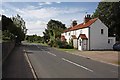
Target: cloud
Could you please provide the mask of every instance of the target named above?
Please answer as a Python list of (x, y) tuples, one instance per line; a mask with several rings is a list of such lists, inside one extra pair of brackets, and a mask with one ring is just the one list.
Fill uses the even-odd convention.
[(56, 3), (58, 3), (58, 4), (62, 2), (57, 1)]
[[(3, 2), (53, 2), (57, 1), (66, 2), (100, 2), (102, 0), (3, 0)], [(116, 1), (118, 2), (120, 0), (112, 0), (113, 2)], [(111, 0), (106, 0), (109, 2)]]
[[(15, 14), (19, 14), (26, 22), (26, 26), (28, 30), (28, 33), (26, 34), (30, 35), (35, 34), (43, 36), (42, 35), (44, 34), (42, 34), (46, 27), (46, 25), (48, 21), (48, 20), (53, 19), (59, 20), (59, 21), (61, 20), (64, 24), (65, 22), (65, 24), (69, 22), (70, 25), (70, 20), (74, 18), (76, 18), (75, 16), (77, 15), (79, 15), (79, 16), (82, 14), (78, 14), (76, 13), (81, 13), (87, 10), (86, 8), (82, 7), (63, 7), (65, 8), (61, 7), (45, 7), (41, 5), (48, 5), (53, 4), (52, 2), (50, 3), (48, 2), (44, 3), (40, 2), (42, 3), (39, 3), (39, 6), (33, 5), (27, 5), (26, 7), (18, 8), (13, 6), (9, 4), (6, 7), (6, 9), (9, 8), (9, 11), (5, 12), (8, 14), (12, 12)], [(64, 16), (69, 15), (66, 17)], [(78, 16), (77, 16), (77, 20), (78, 18)], [(58, 3), (60, 3), (59, 1)], [(76, 15), (74, 16), (72, 15)]]
[[(39, 8), (32, 6), (31, 7), (33, 8), (20, 9), (16, 9), (17, 12), (25, 16), (28, 16), (36, 18), (42, 19), (54, 17), (62, 14), (68, 14), (80, 12), (87, 10), (88, 9), (82, 8), (63, 8), (49, 7)], [(28, 15), (28, 14), (29, 14), (30, 15)]]
[(42, 34), (45, 29), (47, 25), (45, 24), (48, 24), (44, 21), (38, 20), (36, 21), (26, 22), (26, 26), (28, 30), (27, 35), (37, 34), (38, 35), (43, 36), (43, 34)]
[(53, 3), (51, 2), (39, 2), (39, 3), (40, 6), (45, 5), (49, 5)]

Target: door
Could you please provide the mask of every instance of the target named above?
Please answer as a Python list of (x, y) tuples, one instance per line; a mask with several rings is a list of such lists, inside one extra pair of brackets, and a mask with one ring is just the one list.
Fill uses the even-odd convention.
[(82, 50), (87, 50), (87, 40), (83, 40), (82, 46)]

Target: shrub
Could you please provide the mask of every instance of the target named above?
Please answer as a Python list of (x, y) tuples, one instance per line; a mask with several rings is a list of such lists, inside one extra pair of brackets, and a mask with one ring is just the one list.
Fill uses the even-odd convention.
[(66, 48), (67, 44), (67, 42), (63, 41), (59, 41), (58, 46), (60, 48)]
[(66, 49), (73, 49), (73, 46), (69, 44), (66, 46)]

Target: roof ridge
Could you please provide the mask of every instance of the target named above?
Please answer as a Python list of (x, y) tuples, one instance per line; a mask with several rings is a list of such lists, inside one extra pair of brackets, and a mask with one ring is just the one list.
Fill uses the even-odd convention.
[(98, 18), (92, 18), (94, 19), (90, 19), (87, 23), (84, 24), (84, 22), (79, 24), (72, 27), (70, 27), (66, 30), (64, 32), (72, 31), (75, 30), (84, 28), (88, 27), (95, 22)]

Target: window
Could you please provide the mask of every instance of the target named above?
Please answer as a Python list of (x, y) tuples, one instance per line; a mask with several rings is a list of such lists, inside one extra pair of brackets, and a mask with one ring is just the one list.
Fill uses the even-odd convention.
[(82, 43), (81, 39), (80, 38), (79, 43), (80, 41), (80, 47)]
[(113, 43), (113, 39), (108, 39), (108, 44), (109, 44)]
[(80, 34), (82, 34), (82, 30), (80, 30)]
[(70, 33), (69, 31), (69, 35), (70, 37)]
[(67, 32), (64, 34), (67, 35)]
[(110, 44), (110, 39), (108, 39), (108, 44)]
[(101, 34), (105, 33), (104, 32), (102, 28), (101, 30)]

